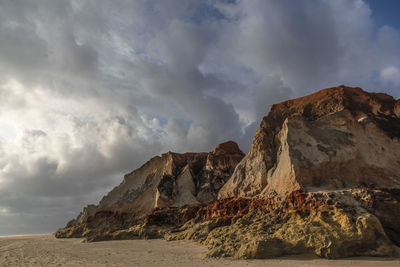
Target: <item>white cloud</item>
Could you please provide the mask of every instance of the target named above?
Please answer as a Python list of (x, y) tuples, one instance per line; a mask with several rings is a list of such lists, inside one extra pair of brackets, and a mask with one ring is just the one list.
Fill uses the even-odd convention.
[(400, 86), (400, 69), (396, 67), (392, 66), (390, 66), (385, 68), (380, 72), (380, 76), (382, 80), (385, 84), (391, 84), (395, 86)]

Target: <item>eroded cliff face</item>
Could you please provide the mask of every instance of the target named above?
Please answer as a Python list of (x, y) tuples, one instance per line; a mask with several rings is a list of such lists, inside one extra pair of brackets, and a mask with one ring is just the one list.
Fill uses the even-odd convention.
[[(335, 258), (355, 256), (392, 256), (396, 248), (392, 242), (399, 244), (398, 234), (400, 233), (398, 225), (393, 228), (395, 216), (389, 214), (384, 206), (389, 204), (391, 209), (398, 211), (400, 207), (398, 202), (399, 192), (362, 189), (352, 189), (332, 192), (307, 193), (300, 191), (294, 191), (283, 201), (273, 198), (255, 199), (243, 198), (218, 200), (212, 205), (203, 206), (195, 213), (187, 208), (180, 216), (176, 216), (178, 222), (184, 218), (189, 220), (178, 229), (166, 232), (163, 237), (169, 240), (175, 240), (186, 239), (195, 240), (208, 247), (209, 251), (208, 255), (216, 257), (227, 256), (244, 259), (253, 258), (268, 258), (291, 254), (313, 254), (326, 258)], [(162, 221), (164, 217), (155, 212), (149, 224)], [(388, 229), (395, 229), (396, 234), (392, 233), (388, 234)], [(164, 222), (164, 226), (169, 224)]]
[(255, 135), (251, 149), (244, 159), (238, 166), (230, 179), (219, 192), (219, 198), (238, 197), (267, 197), (276, 196), (284, 199), (287, 195), (296, 190), (303, 190), (307, 192), (326, 190), (334, 190), (364, 186), (369, 187), (400, 188), (400, 129), (399, 102), (389, 95), (383, 94), (368, 93), (359, 88), (340, 86), (323, 90), (308, 96), (273, 105), (268, 115), (264, 117)]
[(242, 259), (257, 258), (267, 258), (297, 254), (313, 254), (326, 258), (334, 258), (358, 256), (393, 256), (396, 250), (396, 245), (400, 245), (400, 231), (397, 215), (400, 210), (400, 190), (388, 190), (359, 188), (326, 192), (306, 193), (302, 191), (294, 191), (283, 201), (275, 197), (269, 198), (249, 198), (221, 199), (208, 204), (196, 204), (179, 208), (175, 207), (157, 208), (142, 221), (131, 221), (130, 213), (98, 212), (84, 223), (74, 227), (64, 229), (57, 233), (61, 237), (85, 237), (87, 241), (96, 241), (120, 239), (138, 239), (161, 238), (168, 240), (194, 240), (208, 247), (208, 257), (233, 257)]
[(236, 143), (232, 141), (228, 141), (217, 146), (215, 150), (209, 153), (186, 153), (182, 154), (170, 152), (154, 157), (138, 169), (124, 176), (123, 182), (118, 186), (113, 189), (100, 201), (99, 205), (90, 205), (84, 208), (78, 217), (67, 224), (67, 228), (76, 226), (87, 222), (90, 216), (94, 217), (97, 214), (112, 214), (117, 213), (130, 214), (130, 223), (146, 216), (155, 208), (162, 208), (171, 206), (176, 207), (187, 205), (202, 203), (207, 203), (215, 200), (220, 189), (230, 177), (233, 172), (236, 165), (244, 157), (244, 153), (241, 151)]
[(87, 206), (78, 218), (56, 233), (56, 237), (84, 237), (88, 242), (113, 239), (162, 238), (169, 240), (189, 239), (197, 241), (209, 248), (209, 257), (231, 256), (237, 258), (267, 258), (293, 254), (312, 253), (320, 257), (333, 258), (356, 256), (393, 256), (400, 248), (400, 225), (398, 217), (400, 209), (400, 102), (385, 94), (368, 93), (359, 88), (340, 86), (323, 90), (308, 96), (273, 105), (268, 115), (264, 117), (255, 135), (250, 152), (245, 157), (234, 142), (228, 142), (217, 146), (213, 152), (180, 154), (170, 153), (154, 158), (139, 169), (125, 176), (123, 183), (114, 189), (96, 206)]

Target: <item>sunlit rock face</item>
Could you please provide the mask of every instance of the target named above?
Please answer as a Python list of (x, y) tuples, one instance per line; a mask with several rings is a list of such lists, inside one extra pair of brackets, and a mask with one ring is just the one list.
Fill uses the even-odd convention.
[(256, 133), (250, 151), (238, 166), (230, 179), (219, 192), (219, 198), (236, 197), (267, 197), (276, 196), (284, 199), (287, 195), (296, 190), (302, 190), (309, 192), (324, 190), (334, 190), (359, 187), (400, 188), (400, 130), (399, 101), (388, 95), (384, 94), (368, 93), (359, 88), (340, 86), (323, 90), (308, 96), (273, 105), (268, 115), (264, 117), (259, 128)]
[(124, 176), (123, 182), (110, 191), (100, 202), (98, 206), (90, 205), (84, 209), (77, 219), (70, 222), (69, 225), (81, 223), (98, 211), (104, 211), (106, 210), (122, 212), (130, 212), (136, 217), (142, 217), (147, 215), (155, 208), (162, 208), (171, 206), (176, 207), (193, 204), (202, 203), (207, 203), (215, 200), (220, 189), (230, 177), (235, 167), (245, 155), (234, 141), (228, 141), (217, 146), (214, 151), (207, 153), (186, 153), (182, 154), (170, 152), (155, 157), (151, 159), (138, 169)]
[(168, 153), (152, 159), (137, 170), (125, 176), (124, 181), (105, 196), (98, 206), (88, 206), (77, 219), (72, 221), (64, 228), (56, 232), (56, 237), (83, 237), (88, 241), (141, 238), (163, 238), (167, 240), (189, 239), (197, 241), (209, 248), (209, 256), (217, 257), (254, 258), (266, 258), (297, 254), (314, 254), (320, 257), (331, 258), (358, 256), (393, 256), (400, 247), (400, 226), (398, 217), (400, 206), (400, 102), (389, 95), (366, 92), (359, 88), (340, 86), (322, 90), (311, 95), (273, 105), (256, 132), (249, 152), (245, 157), (234, 142), (228, 142), (218, 145), (211, 153)]

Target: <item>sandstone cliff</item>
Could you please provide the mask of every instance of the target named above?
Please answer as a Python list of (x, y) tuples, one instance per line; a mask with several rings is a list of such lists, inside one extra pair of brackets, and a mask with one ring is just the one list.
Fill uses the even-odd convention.
[(224, 186), (219, 193), (219, 198), (236, 197), (252, 197), (257, 196), (264, 197), (277, 196), (284, 198), (293, 191), (301, 189), (308, 192), (324, 190), (333, 190), (358, 187), (362, 186), (371, 187), (400, 188), (400, 130), (399, 101), (388, 95), (384, 94), (368, 93), (359, 88), (340, 86), (323, 90), (308, 96), (273, 105), (268, 115), (264, 117), (259, 128), (256, 133), (250, 151), (236, 169), (231, 178)]
[(236, 143), (232, 141), (228, 141), (217, 146), (214, 151), (207, 153), (186, 153), (182, 154), (170, 152), (154, 157), (138, 169), (124, 176), (123, 182), (118, 186), (113, 189), (100, 201), (99, 205), (90, 205), (84, 208), (78, 217), (67, 224), (67, 229), (87, 222), (90, 216), (94, 216), (96, 213), (103, 214), (110, 212), (129, 213), (129, 221), (134, 221), (149, 214), (154, 208), (173, 207), (180, 207), (185, 205), (201, 203), (207, 203), (215, 200), (220, 189), (230, 177), (236, 165), (244, 157), (244, 153), (240, 150)]
[(164, 238), (168, 240), (188, 239), (197, 241), (209, 247), (209, 256), (232, 256), (238, 258), (265, 258), (291, 254), (312, 253), (321, 257), (332, 258), (355, 256), (393, 256), (400, 246), (400, 225), (398, 217), (400, 210), (400, 101), (386, 94), (368, 93), (359, 88), (341, 86), (322, 90), (312, 95), (273, 105), (268, 115), (264, 117), (255, 135), (250, 151), (245, 157), (233, 142), (221, 144), (211, 153), (167, 154), (154, 158), (133, 173), (126, 175), (122, 184), (114, 189), (96, 206), (88, 206), (78, 218), (56, 233), (56, 237), (84, 237), (89, 241), (141, 238)]

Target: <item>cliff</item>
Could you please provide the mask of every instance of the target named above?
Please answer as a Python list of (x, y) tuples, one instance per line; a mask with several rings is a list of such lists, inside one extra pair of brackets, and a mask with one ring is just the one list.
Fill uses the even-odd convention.
[[(77, 218), (70, 221), (65, 228), (58, 231), (56, 236), (71, 237), (82, 237), (82, 231), (89, 231), (101, 226), (117, 228), (121, 226), (109, 224), (102, 216), (106, 214), (124, 214), (128, 218), (120, 224), (128, 225), (138, 221), (149, 214), (154, 208), (179, 207), (192, 204), (207, 203), (215, 200), (220, 189), (230, 177), (236, 165), (244, 157), (244, 153), (240, 150), (236, 143), (232, 141), (228, 141), (217, 146), (214, 151), (207, 153), (186, 153), (182, 154), (170, 152), (155, 157), (151, 159), (138, 169), (124, 176), (122, 183), (114, 188), (102, 199), (98, 205), (90, 205), (84, 208)], [(91, 228), (86, 226), (88, 222), (96, 225)]]
[(212, 153), (167, 154), (153, 159), (141, 168), (125, 177), (124, 182), (109, 193), (98, 206), (85, 209), (81, 216), (55, 234), (59, 237), (84, 237), (89, 241), (140, 238), (164, 238), (168, 240), (190, 239), (198, 241), (209, 248), (209, 256), (232, 256), (238, 258), (265, 258), (291, 254), (312, 253), (320, 257), (333, 258), (356, 256), (392, 256), (398, 253), (400, 242), (400, 225), (397, 216), (400, 210), (400, 102), (389, 95), (378, 93), (368, 93), (359, 88), (340, 86), (322, 90), (308, 96), (275, 104), (264, 118), (255, 134), (249, 153), (242, 159), (243, 155), (234, 143), (230, 142), (218, 146)]
[(264, 117), (259, 128), (256, 132), (250, 151), (236, 169), (231, 178), (224, 186), (219, 193), (219, 198), (235, 197), (276, 196), (284, 198), (294, 190), (303, 190), (309, 192), (323, 190), (334, 190), (364, 186), (371, 187), (400, 188), (400, 130), (399, 101), (388, 95), (384, 94), (368, 93), (359, 88), (340, 86), (323, 90), (308, 96), (273, 105), (268, 115)]

